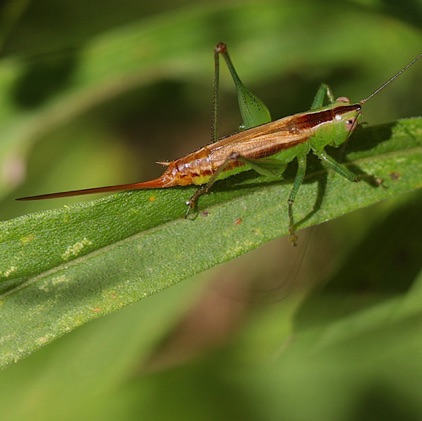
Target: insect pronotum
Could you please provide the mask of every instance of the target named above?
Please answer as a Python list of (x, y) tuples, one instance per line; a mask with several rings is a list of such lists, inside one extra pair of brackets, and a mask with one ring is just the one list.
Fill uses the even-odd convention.
[[(241, 81), (231, 61), (226, 44), (218, 43), (214, 50), (215, 71), (214, 76), (213, 125), (212, 123), (213, 142), (175, 161), (158, 163), (168, 167), (159, 178), (150, 181), (69, 191), (45, 194), (21, 198), (17, 200), (37, 200), (116, 191), (167, 188), (177, 186), (198, 185), (199, 187), (187, 202), (187, 215), (196, 208), (200, 196), (207, 194), (215, 182), (244, 171), (253, 170), (263, 175), (282, 175), (287, 165), (296, 158), (298, 163), (297, 172), (288, 199), (289, 230), (291, 241), (296, 244), (295, 226), (293, 212), (293, 206), (296, 196), (305, 176), (307, 156), (311, 150), (327, 169), (332, 169), (350, 181), (357, 182), (360, 178), (343, 165), (336, 161), (325, 152), (325, 146), (338, 147), (346, 141), (358, 124), (362, 106), (417, 61), (421, 58), (420, 54), (366, 98), (354, 104), (348, 98), (342, 97), (336, 99), (328, 86), (324, 83), (319, 88), (309, 111), (271, 121), (270, 113), (264, 103), (246, 88)], [(219, 139), (217, 127), (218, 114), (219, 74), (219, 59), (220, 53), (224, 58), (235, 84), (241, 114), (243, 121), (239, 132)], [(326, 97), (329, 104), (323, 105)]]

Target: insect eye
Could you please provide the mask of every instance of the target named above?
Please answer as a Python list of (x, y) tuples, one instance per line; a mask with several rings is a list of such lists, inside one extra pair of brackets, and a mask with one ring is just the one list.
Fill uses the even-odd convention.
[(357, 120), (354, 119), (348, 119), (346, 122), (346, 127), (348, 131), (349, 129), (349, 131), (353, 129), (355, 125), (355, 121)]

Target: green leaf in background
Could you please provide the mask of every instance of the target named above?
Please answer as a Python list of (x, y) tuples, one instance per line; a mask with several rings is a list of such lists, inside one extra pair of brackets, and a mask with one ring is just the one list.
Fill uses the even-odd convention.
[[(284, 181), (264, 179), (251, 173), (221, 182), (200, 203), (201, 211), (194, 222), (182, 219), (191, 188), (123, 193), (92, 202), (50, 201), (26, 204), (13, 202), (13, 198), (33, 194), (154, 178), (153, 161), (174, 159), (208, 143), (213, 47), (219, 41), (227, 42), (242, 80), (266, 102), (275, 118), (307, 110), (321, 81), (330, 84), (336, 96), (345, 95), (356, 101), (365, 97), (420, 52), (420, 4), (410, 1), (393, 2), (364, 0), (335, 3), (318, 1), (162, 2), (149, 5), (133, 0), (93, 2), (11, 1), (0, 11), (2, 58), (0, 62), (0, 138), (1, 252), (0, 357), (3, 370), (0, 377), (0, 403), (2, 418), (14, 420), (43, 419), (231, 419), (421, 419), (420, 391), (422, 374), (420, 341), (421, 197), (415, 190), (421, 187), (421, 119), (408, 117), (420, 115), (420, 65), (416, 66), (365, 106), (364, 118), (370, 125), (354, 135), (344, 151), (329, 151), (337, 158), (384, 179), (384, 187), (350, 183), (324, 171), (311, 159), (308, 177), (298, 197), (295, 212), (303, 227), (334, 220), (317, 228), (308, 247), (305, 232), (299, 231), (300, 245), (308, 248), (303, 258), (284, 241), (265, 242), (287, 234), (286, 201), (295, 167), (289, 168)], [(240, 121), (229, 77), (222, 80), (221, 134), (234, 132)], [(191, 280), (186, 278), (237, 256), (241, 256)], [(262, 301), (251, 293), (251, 288), (271, 291)], [(89, 321), (127, 305), (120, 311)]]

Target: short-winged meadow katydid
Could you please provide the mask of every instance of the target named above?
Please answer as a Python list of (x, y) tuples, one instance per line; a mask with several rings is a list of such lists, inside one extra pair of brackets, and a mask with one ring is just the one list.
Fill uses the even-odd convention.
[[(159, 163), (167, 167), (165, 171), (158, 179), (142, 182), (46, 194), (22, 198), (17, 200), (36, 200), (124, 190), (155, 189), (178, 186), (199, 185), (198, 189), (186, 203), (188, 207), (186, 216), (197, 207), (198, 199), (209, 191), (215, 182), (245, 171), (253, 170), (262, 175), (281, 176), (287, 165), (296, 158), (298, 165), (296, 175), (288, 199), (289, 230), (292, 243), (296, 244), (295, 226), (293, 212), (293, 204), (306, 172), (307, 155), (311, 152), (316, 155), (327, 169), (332, 169), (350, 181), (357, 182), (359, 177), (327, 154), (324, 150), (326, 146), (338, 147), (343, 144), (358, 125), (362, 105), (375, 95), (421, 58), (420, 54), (366, 98), (354, 104), (348, 98), (342, 97), (335, 99), (331, 90), (325, 83), (320, 86), (309, 111), (271, 121), (270, 113), (264, 103), (248, 90), (241, 81), (231, 61), (226, 44), (218, 43), (214, 50), (214, 61), (215, 65), (214, 80), (213, 122), (212, 129), (214, 142), (175, 161)], [(234, 81), (243, 122), (238, 133), (219, 139), (217, 127), (219, 84), (219, 54), (223, 56)], [(327, 97), (329, 104), (323, 105)]]

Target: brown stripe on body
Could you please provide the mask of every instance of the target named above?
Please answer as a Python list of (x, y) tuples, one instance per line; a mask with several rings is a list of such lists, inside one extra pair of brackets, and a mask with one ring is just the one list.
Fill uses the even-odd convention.
[(293, 140), (287, 143), (270, 144), (266, 147), (263, 147), (253, 153), (248, 154), (247, 158), (254, 159), (259, 159), (269, 157), (281, 151), (286, 149), (291, 148), (308, 140), (309, 136), (303, 136), (299, 139)]
[(188, 185), (194, 183), (194, 178), (211, 176), (215, 171), (212, 161), (209, 158), (209, 151), (206, 146), (188, 155), (170, 163), (166, 172), (169, 172), (177, 181), (175, 184), (182, 186)]
[(275, 142), (268, 139), (267, 146), (264, 146), (247, 157), (255, 159), (264, 158), (275, 154), (283, 150), (293, 147), (306, 141), (315, 133), (315, 129), (325, 123), (330, 123), (335, 119), (336, 115), (341, 115), (353, 111), (357, 111), (361, 108), (359, 104), (344, 105), (333, 108), (320, 111), (297, 114), (280, 120), (285, 122), (283, 130), (276, 126), (266, 132), (267, 137), (273, 135), (274, 139), (278, 136), (287, 138), (285, 142)]
[(307, 130), (318, 127), (319, 125), (333, 121), (338, 114), (341, 115), (353, 111), (357, 111), (361, 108), (359, 104), (353, 104), (351, 105), (342, 105), (334, 108), (321, 111), (311, 112), (297, 115), (297, 117), (294, 121), (295, 128), (300, 131), (303, 130)]
[[(184, 186), (192, 184), (202, 184), (208, 180), (202, 180), (200, 179), (211, 177), (216, 171), (226, 160), (230, 156), (231, 152), (228, 152), (225, 156), (224, 160), (214, 160), (210, 148), (206, 146), (184, 157), (169, 163), (165, 173), (172, 180), (170, 184), (175, 185)], [(225, 171), (229, 170), (236, 167), (245, 165), (243, 162), (237, 161), (234, 161), (226, 163)]]
[(333, 121), (336, 115), (358, 110), (360, 106), (356, 105), (342, 105), (335, 108), (296, 114), (225, 137), (169, 164), (166, 173), (175, 180), (173, 185), (186, 185), (194, 183), (203, 178), (212, 176), (221, 165), (226, 163), (225, 171), (245, 164), (239, 161), (225, 162), (234, 153), (250, 159), (259, 159), (271, 156), (281, 151), (306, 142), (315, 132), (320, 125)]

